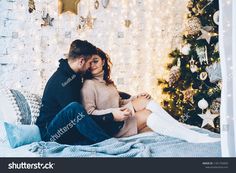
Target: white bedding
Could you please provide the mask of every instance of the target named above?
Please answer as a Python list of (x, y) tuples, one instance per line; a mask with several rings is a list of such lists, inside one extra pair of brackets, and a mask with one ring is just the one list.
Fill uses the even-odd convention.
[(28, 151), (29, 145), (26, 145), (13, 149), (9, 146), (10, 145), (6, 143), (4, 144), (0, 144), (0, 157), (38, 157), (40, 156), (35, 153)]

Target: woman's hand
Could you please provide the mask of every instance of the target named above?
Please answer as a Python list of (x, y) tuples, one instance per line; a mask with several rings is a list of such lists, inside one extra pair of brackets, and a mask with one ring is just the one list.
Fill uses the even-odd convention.
[(123, 121), (127, 119), (132, 116), (132, 111), (130, 109), (126, 108), (115, 108), (117, 109), (113, 109), (112, 113), (115, 121)]

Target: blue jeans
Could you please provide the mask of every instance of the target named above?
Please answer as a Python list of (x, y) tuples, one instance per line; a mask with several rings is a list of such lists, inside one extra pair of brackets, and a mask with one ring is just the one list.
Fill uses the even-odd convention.
[(107, 139), (111, 137), (103, 131), (103, 129), (99, 127), (96, 123), (86, 112), (82, 105), (76, 102), (73, 102), (68, 105), (56, 115), (52, 121), (47, 125), (46, 134), (43, 139), (45, 141), (54, 141), (60, 143), (67, 144), (71, 144), (86, 145), (95, 143), (100, 142)]

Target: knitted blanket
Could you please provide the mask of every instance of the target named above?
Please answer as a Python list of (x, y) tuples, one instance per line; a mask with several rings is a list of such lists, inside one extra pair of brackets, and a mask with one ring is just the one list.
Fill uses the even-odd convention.
[[(42, 157), (221, 157), (220, 142), (210, 143), (189, 143), (185, 141), (178, 139), (166, 136), (161, 135), (153, 132), (146, 132), (148, 133), (139, 134), (134, 136), (123, 138), (112, 138), (102, 142), (96, 144), (84, 146), (78, 145), (69, 145), (59, 144), (55, 142), (37, 142), (31, 144), (29, 150), (37, 153)], [(202, 133), (207, 133), (211, 136), (215, 137), (219, 137), (221, 135), (210, 132), (210, 131), (198, 128), (193, 129)]]

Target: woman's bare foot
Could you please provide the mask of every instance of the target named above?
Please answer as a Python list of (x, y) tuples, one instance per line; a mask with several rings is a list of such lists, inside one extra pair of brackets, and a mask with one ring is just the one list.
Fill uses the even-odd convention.
[(131, 101), (135, 111), (137, 112), (145, 109), (147, 105), (150, 101), (152, 99), (147, 99), (146, 97), (142, 96), (139, 97)]

